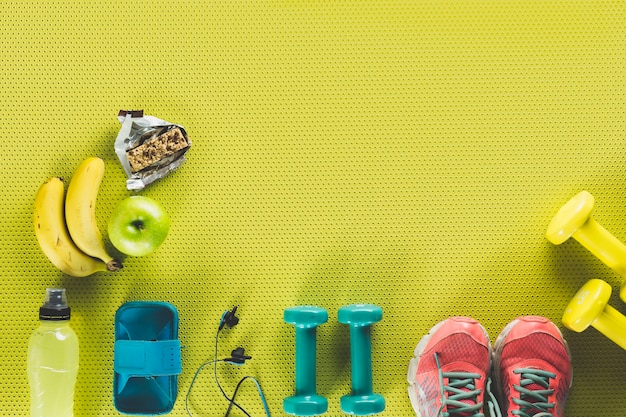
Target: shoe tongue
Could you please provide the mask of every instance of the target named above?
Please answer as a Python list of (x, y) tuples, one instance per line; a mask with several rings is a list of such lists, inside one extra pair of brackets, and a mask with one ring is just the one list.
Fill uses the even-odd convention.
[(525, 385), (525, 388), (531, 391), (544, 390), (546, 389), (540, 385), (536, 383), (530, 383), (532, 384)]
[[(455, 412), (455, 408), (452, 408), (448, 407), (448, 412), (450, 416), (459, 417), (468, 417), (475, 416), (476, 412), (471, 411), (461, 412)], [(474, 405), (474, 403), (468, 401), (468, 405)]]
[[(450, 416), (459, 417), (468, 417), (476, 415), (476, 411), (460, 411), (458, 406), (456, 406), (453, 404), (447, 404), (447, 410)], [(477, 398), (475, 395), (471, 397), (463, 399), (456, 399), (456, 401), (470, 407), (476, 406), (477, 402)], [(456, 389), (463, 392), (468, 392), (476, 390), (475, 384), (475, 380), (471, 383), (474, 384), (473, 390), (471, 386), (457, 386)], [(457, 378), (446, 378), (446, 382), (449, 387), (451, 382), (459, 379)], [(459, 394), (452, 392), (447, 392), (447, 400), (454, 396)], [(460, 370), (455, 372), (463, 373), (468, 371), (462, 371)]]
[[(524, 385), (523, 386), (524, 389), (530, 391), (545, 391), (551, 389), (544, 386), (537, 382), (531, 382)], [(540, 399), (520, 392), (519, 394), (519, 398), (524, 401), (530, 404), (540, 403), (541, 402), (545, 402)], [(522, 385), (522, 381), (526, 378), (522, 373), (520, 380), (520, 385)], [(539, 410), (531, 408), (529, 411), (539, 412)], [(524, 409), (529, 407), (521, 407)]]
[[(476, 411), (465, 411), (461, 412), (456, 408), (449, 405), (447, 409), (448, 412), (450, 416), (459, 417), (469, 417), (474, 416), (476, 415)], [(468, 400), (466, 401), (461, 401), (469, 406), (472, 406), (477, 405), (473, 402)]]

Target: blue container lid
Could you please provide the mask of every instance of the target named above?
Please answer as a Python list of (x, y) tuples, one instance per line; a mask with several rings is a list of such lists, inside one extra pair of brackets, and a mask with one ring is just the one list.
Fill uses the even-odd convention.
[(136, 415), (160, 415), (169, 413), (173, 407), (177, 396), (178, 386), (178, 376), (182, 371), (180, 344), (178, 337), (179, 316), (176, 308), (167, 302), (134, 301), (123, 304), (118, 310), (115, 316), (115, 337), (113, 395), (115, 407), (120, 413)]

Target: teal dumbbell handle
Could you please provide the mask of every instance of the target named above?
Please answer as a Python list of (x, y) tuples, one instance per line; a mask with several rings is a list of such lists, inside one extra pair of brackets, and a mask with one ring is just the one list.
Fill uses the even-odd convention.
[(373, 393), (372, 377), (371, 332), (371, 325), (365, 326), (350, 326), (351, 353), (352, 373), (352, 390), (354, 395), (363, 395)]
[(296, 395), (310, 395), (315, 393), (316, 369), (316, 327), (300, 327), (296, 326), (295, 345), (295, 391)]

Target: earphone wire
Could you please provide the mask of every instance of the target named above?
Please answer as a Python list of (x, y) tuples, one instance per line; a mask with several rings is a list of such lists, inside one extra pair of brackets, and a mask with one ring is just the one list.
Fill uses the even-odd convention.
[[(215, 338), (215, 347), (214, 356), (215, 360), (213, 362), (214, 374), (214, 378), (217, 385), (222, 394), (227, 401), (229, 401), (229, 410), (234, 406), (244, 413), (247, 417), (251, 417), (251, 415), (237, 403), (234, 400), (235, 395), (231, 398), (227, 395), (221, 385), (217, 376), (217, 363), (216, 361), (218, 353), (218, 346), (219, 334), (221, 330), (218, 328)], [(225, 415), (226, 416), (228, 415), (228, 411)]]
[(217, 359), (218, 351), (218, 346), (219, 334), (222, 328), (218, 328), (215, 337), (215, 345), (214, 358), (202, 364), (197, 370), (190, 384), (186, 397), (185, 404), (187, 413), (189, 417), (193, 417), (189, 408), (189, 398), (194, 384), (201, 371), (207, 366), (213, 364), (215, 381), (220, 391), (224, 397), (229, 403), (225, 416), (228, 417), (233, 406), (237, 407), (241, 411), (248, 417), (252, 416), (238, 404), (235, 402), (235, 398), (243, 382), (248, 379), (252, 380), (256, 386), (266, 413), (267, 417), (271, 417), (267, 402), (259, 382), (253, 376), (245, 376), (239, 381), (233, 393), (232, 398), (228, 397), (218, 380), (217, 373), (217, 363), (228, 363), (227, 359)]
[(193, 387), (198, 376), (203, 369), (207, 366), (216, 362), (216, 360), (211, 360), (206, 362), (199, 366), (191, 382), (188, 390), (187, 393), (185, 401), (186, 410), (189, 417), (193, 417), (189, 408), (189, 398)]
[[(243, 382), (249, 379), (254, 382), (261, 399), (264, 408), (267, 416), (270, 417), (270, 413), (267, 402), (259, 382), (257, 379), (251, 376), (244, 376), (238, 383), (233, 393), (233, 400), (237, 393)], [(233, 402), (231, 402), (226, 412), (225, 417), (228, 417), (232, 408)]]

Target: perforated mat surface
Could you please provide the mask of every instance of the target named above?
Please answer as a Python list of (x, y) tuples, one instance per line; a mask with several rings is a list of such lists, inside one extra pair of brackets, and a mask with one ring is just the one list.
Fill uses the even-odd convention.
[[(282, 321), (285, 307), (310, 303), (328, 309), (330, 319), (318, 330), (317, 390), (330, 401), (327, 416), (340, 416), (339, 398), (350, 391), (349, 337), (346, 327), (337, 323), (337, 308), (350, 303), (373, 303), (382, 306), (385, 317), (372, 328), (373, 388), (388, 400), (384, 416), (414, 416), (407, 394), (406, 371), (414, 347), (435, 323), (452, 315), (470, 315), (483, 323), (493, 340), (510, 320), (527, 313), (548, 316), (562, 329), (573, 354), (574, 382), (565, 416), (623, 416), (626, 411), (626, 352), (592, 328), (580, 334), (564, 329), (559, 320), (571, 296), (590, 278), (602, 278), (613, 285), (612, 306), (626, 312), (617, 295), (621, 279), (574, 240), (555, 247), (543, 237), (550, 218), (572, 196), (585, 188), (596, 197), (595, 219), (621, 240), (626, 240), (625, 93), (626, 6), (623, 1), (508, 2), (290, 1), (172, 2), (12, 2), (0, 3), (0, 134), (2, 150), (0, 255), (2, 259), (0, 415), (21, 417), (29, 412), (26, 348), (46, 286), (66, 286), (82, 351), (74, 406), (76, 416), (117, 416), (112, 399), (114, 313), (124, 302), (134, 300), (170, 301), (179, 309), (183, 364), (179, 395), (171, 416), (186, 416), (184, 397), (197, 367), (213, 357), (215, 331), (222, 311), (239, 305), (240, 325), (220, 334), (219, 358), (241, 345), (254, 358), (242, 367), (220, 366), (217, 377), (228, 394), (244, 374), (258, 377), (273, 415), (283, 415), (282, 400), (293, 393), (294, 330)], [(193, 143), (185, 165), (140, 193), (160, 201), (171, 216), (173, 226), (165, 244), (152, 256), (125, 259), (123, 271), (78, 279), (59, 273), (40, 251), (32, 230), (33, 201), (37, 187), (52, 175), (69, 179), (80, 161), (94, 155), (105, 159), (106, 171), (96, 206), (101, 230), (116, 204), (130, 194), (113, 148), (120, 109), (134, 109), (185, 126)], [(199, 375), (189, 402), (194, 416), (222, 415), (228, 406), (208, 369)], [(254, 417), (265, 415), (254, 385), (244, 385), (236, 400)]]

